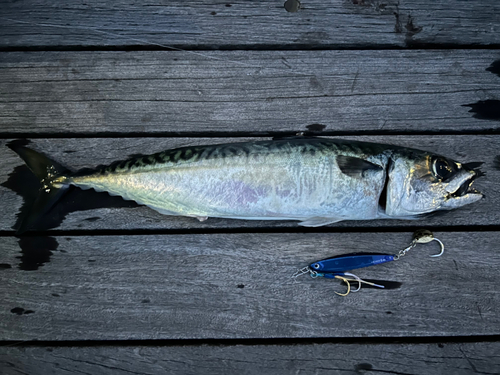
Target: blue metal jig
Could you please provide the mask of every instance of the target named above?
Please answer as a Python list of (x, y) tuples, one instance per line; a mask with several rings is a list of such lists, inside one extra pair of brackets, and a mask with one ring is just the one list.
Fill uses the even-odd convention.
[(367, 253), (353, 253), (334, 257), (315, 262), (309, 265), (312, 270), (323, 273), (333, 273), (368, 267), (379, 264), (394, 261), (394, 255), (389, 254)]
[(350, 282), (358, 282), (358, 288), (352, 291), (355, 292), (359, 291), (363, 283), (384, 289), (384, 285), (375, 284), (362, 279), (355, 275), (346, 271), (367, 267), (398, 260), (419, 243), (428, 243), (432, 241), (437, 241), (440, 245), (441, 249), (440, 253), (431, 257), (438, 257), (442, 255), (444, 251), (444, 246), (442, 242), (433, 236), (432, 232), (427, 230), (419, 230), (414, 233), (412, 242), (408, 247), (400, 251), (396, 254), (368, 253), (354, 253), (341, 255), (315, 262), (297, 271), (292, 277), (297, 277), (304, 274), (310, 274), (311, 277), (322, 277), (332, 279), (339, 279), (346, 283), (348, 289), (345, 294), (334, 292), (342, 296), (347, 296), (351, 291), (351, 287)]

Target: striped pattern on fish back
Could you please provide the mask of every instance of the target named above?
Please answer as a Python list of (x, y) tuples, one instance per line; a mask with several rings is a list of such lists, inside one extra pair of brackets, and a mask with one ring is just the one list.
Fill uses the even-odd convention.
[(256, 155), (270, 155), (275, 154), (283, 156), (290, 153), (300, 153), (306, 155), (314, 155), (318, 153), (338, 154), (354, 156), (363, 158), (383, 152), (385, 148), (377, 144), (349, 141), (335, 139), (298, 137), (299, 138), (282, 139), (270, 141), (263, 141), (197, 146), (185, 147), (165, 151), (149, 155), (141, 156), (115, 162), (107, 166), (100, 166), (92, 170), (83, 170), (76, 173), (72, 177), (94, 174), (106, 175), (110, 174), (143, 172), (191, 164), (203, 161), (218, 159), (230, 159), (236, 157), (250, 157)]

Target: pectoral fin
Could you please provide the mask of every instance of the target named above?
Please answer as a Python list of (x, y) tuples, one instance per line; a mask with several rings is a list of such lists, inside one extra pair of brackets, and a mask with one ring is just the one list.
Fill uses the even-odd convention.
[(384, 169), (380, 166), (375, 164), (359, 158), (348, 156), (343, 155), (339, 155), (336, 159), (338, 166), (343, 173), (351, 177), (356, 178), (361, 178), (364, 176), (364, 172), (372, 170), (375, 171), (380, 171)]
[(298, 225), (306, 227), (317, 227), (326, 225), (338, 222), (344, 220), (341, 218), (336, 218), (328, 217), (330, 218), (320, 217), (313, 217), (302, 221), (298, 224)]

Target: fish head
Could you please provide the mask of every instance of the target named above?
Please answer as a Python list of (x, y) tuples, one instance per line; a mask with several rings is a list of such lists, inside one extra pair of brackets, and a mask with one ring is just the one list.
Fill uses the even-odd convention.
[(477, 167), (482, 163), (463, 164), (439, 155), (412, 150), (396, 152), (391, 158), (391, 162), (388, 173), (385, 214), (391, 217), (399, 218), (412, 217), (441, 210), (451, 210), (480, 200), (484, 196), (472, 187), (474, 180), (484, 174)]

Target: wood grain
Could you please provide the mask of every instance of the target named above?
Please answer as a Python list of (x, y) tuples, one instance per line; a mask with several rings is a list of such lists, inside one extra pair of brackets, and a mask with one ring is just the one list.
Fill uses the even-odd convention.
[[(286, 12), (282, 1), (128, 1), (2, 1), (0, 15), (0, 221), (0, 340), (6, 340), (0, 350), (0, 374), (165, 374), (263, 374), (367, 374), (382, 373), (413, 374), (500, 374), (499, 342), (478, 342), (500, 334), (498, 281), (500, 204), (500, 170), (495, 162), (500, 140), (498, 134), (500, 3), (492, 1), (366, 0), (304, 1), (296, 13)], [(73, 169), (109, 163), (132, 154), (149, 153), (183, 145), (238, 141), (250, 137), (315, 130), (330, 135), (378, 134), (355, 139), (412, 146), (439, 153), (464, 162), (483, 161), (487, 175), (475, 183), (487, 196), (475, 205), (422, 221), (341, 222), (320, 233), (297, 228), (295, 222), (262, 222), (210, 219), (202, 224), (193, 219), (168, 217), (103, 194), (74, 194), (49, 214), (43, 222), (54, 237), (14, 236), (12, 230), (27, 193), (36, 185), (19, 158), (5, 146), (14, 137), (34, 137), (32, 146)], [(402, 282), (401, 288), (384, 290), (364, 289), (343, 299), (332, 292), (345, 289), (340, 283), (304, 276), (293, 281), (291, 273), (315, 260), (353, 251), (396, 252), (407, 245), (415, 226), (432, 228), (447, 247), (443, 258), (428, 258), (438, 245), (420, 245), (400, 261), (358, 271), (361, 277)], [(290, 338), (328, 338), (339, 343), (282, 345)], [(53, 340), (51, 344), (19, 346), (7, 340)], [(209, 345), (226, 339), (249, 339), (246, 345)], [(402, 337), (406, 344), (364, 344), (365, 336), (388, 343)], [(205, 339), (191, 344), (184, 347), (182, 339)], [(408, 228), (407, 232), (389, 233), (399, 227)]]
[[(390, 227), (399, 226), (414, 227), (418, 225), (441, 226), (466, 226), (470, 225), (487, 226), (498, 225), (500, 221), (500, 171), (496, 169), (494, 159), (500, 148), (500, 136), (405, 136), (368, 136), (346, 138), (420, 148), (464, 162), (485, 161), (481, 169), (487, 173), (475, 183), (476, 187), (486, 195), (485, 199), (468, 206), (444, 214), (418, 221), (390, 220), (360, 221), (348, 221), (329, 225), (337, 228), (360, 227)], [(46, 224), (60, 230), (136, 230), (151, 229), (160, 230), (197, 229), (204, 230), (238, 228), (299, 228), (295, 221), (249, 221), (211, 218), (201, 223), (197, 219), (161, 215), (150, 208), (133, 206), (118, 198), (109, 198), (108, 194), (79, 191), (76, 199), (84, 202), (76, 204), (72, 201), (60, 204), (47, 219)], [(35, 139), (30, 146), (40, 151), (73, 170), (109, 163), (125, 158), (132, 154), (159, 152), (165, 149), (188, 145), (231, 142), (248, 140), (250, 138), (161, 138), (101, 139)], [(36, 192), (36, 188), (32, 180), (13, 179), (12, 173), (23, 165), (22, 159), (4, 145), (9, 141), (0, 141), (0, 158), (4, 161), (0, 168), (0, 198), (3, 204), (3, 209), (0, 213), (0, 230), (9, 231), (15, 225), (20, 208), (23, 204), (23, 198), (5, 185), (15, 183), (17, 190)], [(59, 216), (66, 216), (60, 226)], [(32, 175), (25, 168), (27, 177)]]
[(405, 47), (425, 44), (470, 45), (498, 45), (498, 36), (500, 21), (500, 3), (484, 0), (470, 1), (450, 0), (439, 2), (427, 0), (350, 0), (330, 1), (312, 0), (304, 1), (298, 12), (290, 13), (285, 10), (283, 1), (251, 1), (239, 0), (224, 2), (215, 2), (204, 0), (186, 2), (181, 0), (164, 2), (154, 1), (129, 2), (124, 0), (109, 2), (90, 0), (83, 3), (76, 0), (66, 1), (62, 4), (44, 0), (31, 0), (20, 2), (3, 2), (0, 23), (0, 47), (12, 47), (37, 46), (45, 48), (65, 46), (155, 46), (159, 45), (180, 46), (184, 48), (232, 46), (269, 46), (388, 47)]
[(411, 239), (411, 233), (272, 233), (124, 236), (87, 236), (20, 239), (1, 237), (0, 264), (4, 265), (0, 271), (0, 340), (92, 340), (308, 337), (402, 337), (496, 335), (500, 333), (499, 295), (497, 277), (500, 255), (497, 250), (498, 232), (438, 232), (434, 234), (446, 244), (446, 253), (440, 258), (430, 258), (438, 249), (437, 244), (421, 245), (401, 260), (357, 271), (361, 278), (402, 282), (401, 288), (383, 290), (363, 289), (344, 298), (333, 294), (346, 289), (335, 281), (305, 276), (295, 279), (290, 278), (296, 270), (316, 260), (336, 255), (360, 251), (393, 253), (405, 247)]
[(50, 347), (38, 348), (0, 347), (0, 369), (4, 375), (31, 374), (64, 374), (76, 372), (86, 374), (156, 374), (175, 373), (189, 375), (193, 374), (219, 375), (241, 373), (251, 375), (272, 373), (277, 375), (304, 374), (352, 375), (385, 373), (400, 374), (445, 374), (466, 375), (475, 373), (486, 374), (495, 374), (500, 372), (500, 363), (498, 355), (500, 346), (499, 342), (469, 343), (446, 343), (432, 344), (387, 344), (365, 345), (354, 344), (275, 345), (249, 346), (244, 345), (228, 346), (126, 347)]
[(497, 50), (361, 51), (275, 51), (201, 52), (202, 56), (176, 52), (80, 52), (0, 53), (0, 134), (43, 134), (47, 135), (122, 134), (259, 134), (306, 131), (310, 125), (319, 124), (328, 132), (357, 133), (474, 131), (499, 130), (499, 118), (483, 119), (469, 106), (481, 101), (496, 100), (500, 97), (500, 78), (486, 69), (500, 57)]

